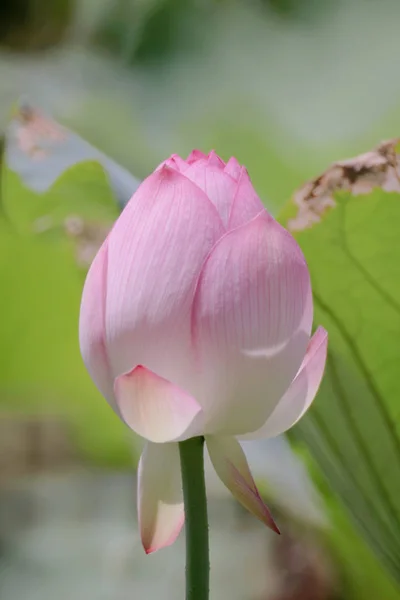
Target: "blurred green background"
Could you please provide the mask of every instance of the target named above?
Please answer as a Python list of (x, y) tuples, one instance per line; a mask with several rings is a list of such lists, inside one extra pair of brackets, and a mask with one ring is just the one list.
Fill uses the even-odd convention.
[[(400, 131), (400, 80), (398, 72), (400, 6), (396, 0), (106, 0), (4, 0), (0, 9), (0, 128), (6, 138), (1, 173), (0, 260), (0, 445), (0, 569), (0, 586), (5, 600), (45, 598), (58, 590), (59, 598), (121, 599), (161, 593), (150, 580), (169, 581), (170, 597), (176, 599), (175, 568), (183, 571), (183, 552), (161, 555), (154, 564), (144, 563), (135, 541), (94, 559), (83, 576), (71, 558), (82, 545), (77, 531), (68, 547), (59, 543), (78, 522), (96, 546), (94, 531), (102, 531), (107, 543), (124, 530), (134, 530), (134, 497), (122, 476), (137, 460), (140, 446), (102, 400), (83, 367), (78, 348), (77, 327), (81, 291), (88, 263), (133, 187), (170, 153), (188, 154), (192, 148), (214, 149), (226, 160), (233, 154), (247, 167), (260, 197), (275, 216), (282, 214), (295, 190), (334, 161), (363, 152)], [(317, 290), (316, 319), (330, 330), (331, 350), (326, 380), (310, 416), (291, 435), (292, 446), (259, 446), (256, 458), (258, 480), (288, 528), (279, 544), (265, 534), (265, 564), (256, 566), (268, 582), (235, 593), (250, 600), (399, 599), (400, 534), (399, 385), (397, 381), (399, 318), (399, 282), (398, 197), (388, 200), (382, 193), (368, 197), (361, 210), (355, 198), (349, 199), (344, 228), (342, 204), (321, 225), (298, 234)], [(234, 559), (229, 557), (232, 540), (224, 529), (215, 544), (228, 565), (250, 551), (254, 533), (241, 513), (226, 525), (239, 547)], [(117, 501), (114, 515), (105, 501), (93, 526), (91, 510), (59, 499), (73, 497), (108, 498), (110, 485)], [(68, 133), (37, 113), (16, 112), (16, 101), (21, 98), (79, 134), (67, 145)], [(223, 565), (215, 566), (214, 598), (235, 598)], [(118, 563), (122, 552), (128, 567), (100, 583), (95, 579), (104, 562)], [(36, 147), (37, 137), (49, 138), (60, 150), (52, 164), (46, 148)], [(49, 557), (38, 562), (37, 556), (53, 555), (52, 546), (62, 548), (56, 568)], [(44, 506), (27, 525), (20, 526), (35, 505)], [(50, 519), (48, 512), (56, 503), (64, 511)], [(141, 582), (132, 564), (144, 571)], [(71, 592), (70, 577), (80, 582)], [(302, 493), (306, 500), (295, 506)]]

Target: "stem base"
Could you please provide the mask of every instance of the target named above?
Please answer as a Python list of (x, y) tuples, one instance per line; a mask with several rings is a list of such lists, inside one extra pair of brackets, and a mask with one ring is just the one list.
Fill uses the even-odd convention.
[(196, 437), (179, 443), (185, 512), (186, 554), (186, 600), (209, 600), (209, 573), (210, 569), (209, 558), (209, 546), (207, 505), (204, 470), (204, 437)]

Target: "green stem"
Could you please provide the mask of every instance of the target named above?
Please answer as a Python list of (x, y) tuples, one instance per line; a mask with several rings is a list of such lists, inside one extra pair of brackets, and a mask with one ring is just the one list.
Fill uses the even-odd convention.
[(209, 600), (209, 572), (210, 568), (209, 559), (208, 524), (207, 506), (204, 471), (204, 437), (196, 437), (180, 443), (179, 442), (183, 489), (185, 511), (186, 545), (186, 600)]

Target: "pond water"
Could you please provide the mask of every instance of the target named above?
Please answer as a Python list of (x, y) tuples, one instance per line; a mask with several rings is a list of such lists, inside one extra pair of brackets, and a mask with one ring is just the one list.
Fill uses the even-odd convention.
[[(135, 483), (132, 475), (124, 473), (108, 473), (80, 470), (58, 475), (43, 475), (26, 478), (0, 489), (0, 595), (3, 600), (130, 600), (145, 597), (151, 599), (176, 600), (184, 597), (184, 535), (172, 547), (147, 557), (141, 546), (136, 523), (135, 504)], [(271, 534), (254, 519), (248, 517), (232, 502), (224, 497), (210, 501), (210, 523), (212, 574), (211, 589), (213, 599), (246, 600), (266, 600), (276, 587), (269, 559)]]

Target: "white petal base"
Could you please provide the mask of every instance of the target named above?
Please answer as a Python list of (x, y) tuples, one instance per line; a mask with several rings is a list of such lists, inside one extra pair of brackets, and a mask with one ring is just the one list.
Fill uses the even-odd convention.
[(137, 366), (132, 371), (117, 378), (114, 386), (117, 403), (122, 417), (131, 429), (148, 440), (157, 443), (183, 440), (200, 434), (202, 427), (202, 413), (201, 408), (194, 398), (178, 387), (143, 366)]
[(217, 474), (232, 494), (247, 510), (253, 514), (272, 530), (279, 534), (279, 530), (268, 508), (263, 501), (260, 495), (250, 471), (245, 455), (240, 445), (234, 437), (206, 436), (206, 442), (210, 458)]
[(147, 443), (140, 459), (138, 470), (138, 492), (137, 496), (139, 525), (142, 542), (145, 552), (149, 554), (174, 543), (180, 532), (184, 523), (184, 509), (178, 444), (174, 443), (166, 444), (159, 444)]
[(308, 409), (314, 399), (320, 385), (324, 371), (327, 353), (328, 333), (321, 327), (319, 327), (309, 342), (304, 360), (296, 376), (288, 389), (281, 399), (271, 415), (262, 427), (256, 431), (240, 438), (248, 440), (277, 436), (291, 428), (304, 414)]

